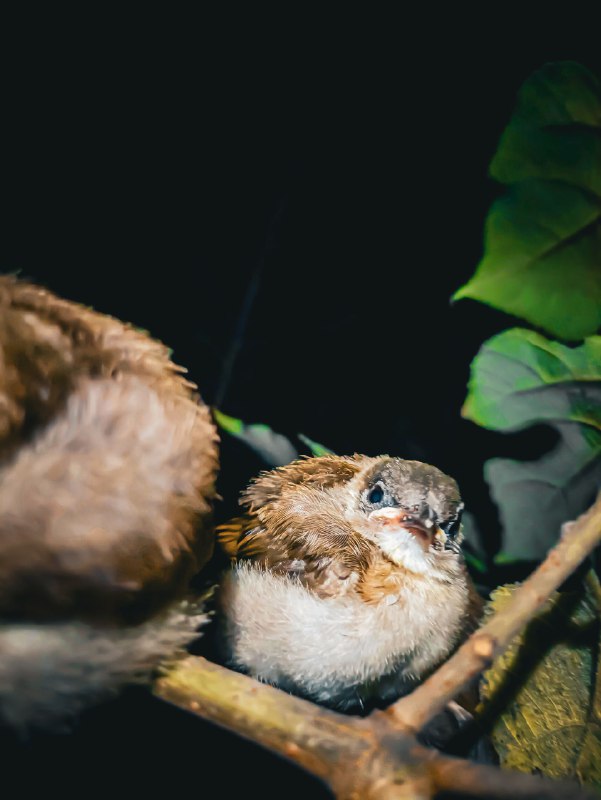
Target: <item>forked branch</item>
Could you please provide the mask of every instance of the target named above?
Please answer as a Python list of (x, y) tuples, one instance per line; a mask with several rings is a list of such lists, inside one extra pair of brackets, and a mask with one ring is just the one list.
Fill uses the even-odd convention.
[(599, 795), (570, 783), (558, 782), (447, 757), (416, 743), (415, 734), (503, 651), (551, 595), (601, 541), (601, 498), (574, 523), (565, 524), (560, 541), (543, 563), (515, 593), (508, 607), (495, 615), (422, 685), (384, 712), (375, 712), (365, 719), (343, 715), (312, 704), (197, 657), (183, 659), (155, 684), (156, 695), (248, 738), (285, 757), (325, 781), (337, 797), (347, 800), (389, 800), (393, 798), (430, 798), (443, 791), (484, 798), (595, 798)]

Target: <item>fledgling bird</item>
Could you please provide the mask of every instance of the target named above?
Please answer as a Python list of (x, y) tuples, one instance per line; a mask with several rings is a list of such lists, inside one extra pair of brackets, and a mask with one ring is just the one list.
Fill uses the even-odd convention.
[(171, 361), (166, 347), (130, 326), (9, 276), (0, 276), (0, 723), (20, 729), (55, 726), (132, 679), (148, 674), (160, 659), (194, 638), (199, 619), (180, 606), (190, 578), (211, 556), (214, 537), (210, 519), (218, 464), (217, 437), (208, 409)]
[(234, 566), (225, 576), (219, 596), (228, 663), (258, 679), (332, 707), (345, 709), (393, 700), (406, 693), (444, 660), (477, 625), (482, 604), (465, 568), (461, 553), (461, 514), (463, 506), (456, 481), (431, 465), (399, 458), (331, 455), (304, 459), (260, 475), (244, 492), (240, 501), (247, 513), (218, 528), (218, 537)]

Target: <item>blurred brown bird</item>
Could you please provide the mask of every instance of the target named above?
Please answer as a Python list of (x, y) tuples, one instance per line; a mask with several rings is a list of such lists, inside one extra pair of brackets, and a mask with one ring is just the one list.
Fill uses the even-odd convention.
[(184, 594), (189, 578), (211, 555), (213, 538), (210, 519), (218, 459), (216, 434), (207, 409), (158, 341), (114, 319), (59, 298), (44, 289), (0, 275), (0, 721), (19, 727), (54, 724), (137, 674), (147, 672), (158, 659), (192, 637), (196, 622), (173, 603)]
[(217, 531), (221, 544), (235, 564), (222, 583), (220, 602), (224, 621), (224, 636), (229, 664), (257, 678), (330, 706), (344, 708), (391, 700), (405, 693), (437, 667), (476, 626), (482, 605), (464, 566), (460, 548), (462, 503), (456, 482), (433, 466), (399, 458), (331, 455), (297, 461), (285, 467), (261, 474), (245, 491), (240, 502), (248, 511)]

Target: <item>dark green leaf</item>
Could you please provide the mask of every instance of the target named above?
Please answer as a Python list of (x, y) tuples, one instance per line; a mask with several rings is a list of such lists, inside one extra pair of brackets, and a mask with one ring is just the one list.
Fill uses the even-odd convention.
[[(262, 458), (271, 467), (283, 466), (298, 458), (299, 454), (297, 449), (289, 439), (283, 435), (275, 432), (268, 426), (264, 424), (246, 424), (242, 420), (225, 414), (217, 409), (213, 409), (215, 420), (221, 429), (244, 442)], [(309, 449), (313, 456), (320, 456), (333, 453), (333, 451), (304, 435), (299, 433), (298, 437)]]
[(313, 456), (321, 456), (329, 454), (333, 454), (333, 451), (317, 442), (313, 440), (299, 432), (298, 437), (308, 448)]
[(578, 339), (596, 332), (601, 325), (601, 88), (595, 76), (578, 64), (566, 62), (545, 66), (530, 77), (520, 91), (515, 112), (503, 135), (491, 167), (492, 176), (508, 187), (506, 194), (493, 205), (486, 223), (484, 256), (471, 280), (456, 292), (454, 299), (473, 298), (524, 319), (562, 338)]
[(562, 524), (578, 516), (592, 500), (601, 485), (601, 337), (591, 337), (578, 347), (572, 348), (545, 339), (542, 335), (527, 330), (512, 329), (486, 342), (473, 362), (468, 395), (463, 411), (463, 416), (489, 429), (500, 431), (515, 431), (543, 422), (553, 425), (560, 437), (556, 447), (537, 461), (521, 462), (508, 459), (492, 459), (485, 464), (485, 476), (499, 509), (503, 530), (503, 556), (510, 559), (540, 559), (556, 541)]
[(467, 565), (479, 573), (485, 574), (487, 570), (486, 563), (474, 555), (467, 551), (464, 551), (464, 557)]
[(255, 424), (247, 425), (242, 420), (229, 416), (214, 408), (213, 412), (215, 419), (220, 428), (235, 437), (243, 441), (261, 457), (267, 465), (274, 467), (286, 465), (298, 457), (298, 452), (288, 438), (273, 431), (269, 426), (262, 424)]
[(475, 518), (467, 509), (463, 514), (461, 528), (463, 537), (465, 542), (471, 549), (474, 554), (484, 559), (486, 558), (486, 550), (484, 546), (479, 528)]

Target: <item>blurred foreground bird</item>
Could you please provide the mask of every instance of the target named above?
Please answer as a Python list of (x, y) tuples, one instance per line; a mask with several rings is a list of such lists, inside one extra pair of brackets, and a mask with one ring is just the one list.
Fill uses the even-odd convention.
[(129, 680), (149, 673), (158, 660), (193, 638), (199, 620), (178, 604), (190, 577), (211, 555), (213, 538), (209, 522), (218, 460), (216, 434), (208, 411), (159, 342), (114, 319), (60, 299), (44, 289), (0, 275), (0, 722), (19, 728), (53, 726)]
[(462, 501), (455, 481), (431, 465), (389, 457), (340, 457), (331, 455), (299, 461), (261, 475), (244, 491), (241, 502), (248, 512), (218, 529), (220, 543), (235, 564), (223, 581), (220, 601), (224, 622), (224, 638), (229, 664), (257, 678), (333, 707), (346, 708), (395, 699), (405, 693), (436, 668), (477, 625), (482, 604), (465, 569), (460, 550)]

